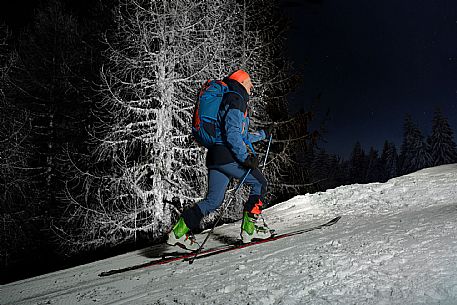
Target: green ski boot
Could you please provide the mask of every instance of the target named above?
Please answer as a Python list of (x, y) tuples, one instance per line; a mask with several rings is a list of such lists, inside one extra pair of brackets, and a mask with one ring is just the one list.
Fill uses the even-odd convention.
[(241, 227), (241, 239), (243, 243), (248, 243), (255, 239), (266, 239), (271, 237), (271, 230), (265, 225), (267, 224), (260, 225), (258, 217), (260, 216), (244, 211), (243, 215), (243, 219)]
[(174, 246), (176, 245), (180, 247), (188, 250), (195, 251), (199, 248), (199, 244), (197, 243), (195, 238), (193, 234), (189, 230), (182, 217), (180, 217), (178, 221), (175, 225), (172, 230), (168, 235), (167, 244)]

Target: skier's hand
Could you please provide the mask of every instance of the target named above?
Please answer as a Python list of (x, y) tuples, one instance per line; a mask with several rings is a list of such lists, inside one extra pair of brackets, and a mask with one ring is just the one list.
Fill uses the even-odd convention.
[(259, 163), (258, 157), (255, 155), (248, 155), (248, 156), (244, 162), (243, 161), (242, 165), (247, 168), (254, 169), (258, 167)]
[(265, 137), (267, 139), (271, 138), (270, 137), (273, 133), (275, 128), (274, 124), (272, 124), (268, 126), (264, 129)]

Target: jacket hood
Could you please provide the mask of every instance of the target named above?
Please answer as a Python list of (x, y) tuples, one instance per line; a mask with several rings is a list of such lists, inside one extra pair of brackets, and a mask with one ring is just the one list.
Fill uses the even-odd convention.
[(230, 79), (227, 77), (223, 79), (223, 82), (227, 84), (229, 88), (229, 90), (234, 91), (238, 93), (244, 98), (246, 102), (249, 100), (249, 95), (247, 91), (242, 84), (241, 84), (237, 81)]

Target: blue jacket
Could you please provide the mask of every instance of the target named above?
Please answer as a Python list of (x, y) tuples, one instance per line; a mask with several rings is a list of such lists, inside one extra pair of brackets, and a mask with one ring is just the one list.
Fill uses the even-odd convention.
[(226, 164), (236, 161), (240, 163), (244, 162), (248, 156), (248, 151), (247, 146), (258, 141), (265, 139), (265, 132), (262, 130), (253, 133), (249, 133), (249, 123), (248, 106), (249, 96), (246, 90), (241, 84), (236, 81), (227, 78), (223, 80), (228, 86), (230, 91), (234, 91), (225, 94), (219, 110), (218, 117), (219, 127), (221, 136), (216, 145), (208, 149), (206, 163), (208, 167), (215, 165)]

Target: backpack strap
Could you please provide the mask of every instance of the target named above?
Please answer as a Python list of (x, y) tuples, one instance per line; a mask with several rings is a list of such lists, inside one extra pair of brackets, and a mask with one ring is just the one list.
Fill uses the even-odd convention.
[(239, 96), (243, 99), (244, 99), (242, 95), (239, 93), (235, 91), (231, 90), (227, 90), (225, 93), (225, 94), (230, 93), (234, 93)]
[[(237, 95), (243, 100), (243, 96), (239, 93), (235, 91), (229, 90), (227, 90), (224, 94), (224, 95), (228, 93), (233, 93)], [(228, 108), (224, 115), (223, 120), (225, 121), (226, 119), (226, 115), (227, 117), (228, 111), (229, 110)], [(220, 107), (224, 105), (225, 107), (225, 103), (223, 103), (225, 102), (221, 103)]]
[[(255, 149), (254, 148), (252, 144), (248, 139), (243, 137), (243, 142), (248, 145), (253, 154), (256, 155)], [(239, 93), (235, 91), (229, 90), (228, 89), (225, 93), (225, 94), (230, 93), (234, 93), (239, 96), (243, 101), (244, 99), (244, 97)], [(228, 108), (224, 115), (223, 119), (226, 120), (226, 117), (228, 113)], [(246, 118), (247, 114), (247, 110), (246, 108), (244, 115)]]

